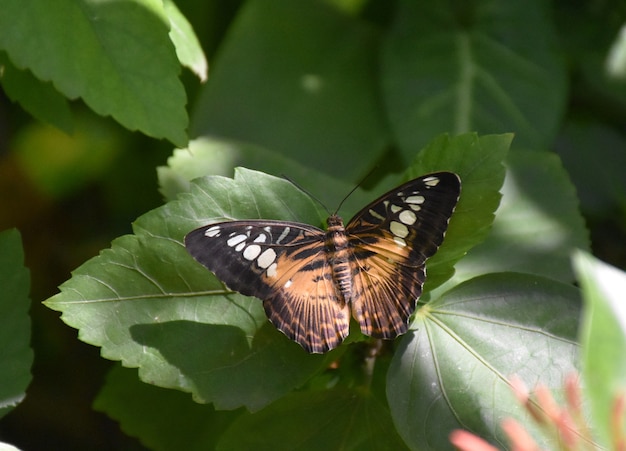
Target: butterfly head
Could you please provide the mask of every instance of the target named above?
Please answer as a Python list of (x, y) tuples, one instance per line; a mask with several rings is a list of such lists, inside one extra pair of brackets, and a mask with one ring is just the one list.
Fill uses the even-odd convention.
[(336, 214), (331, 214), (327, 219), (327, 225), (329, 229), (334, 227), (339, 226), (343, 227), (343, 221), (341, 217), (340, 217)]

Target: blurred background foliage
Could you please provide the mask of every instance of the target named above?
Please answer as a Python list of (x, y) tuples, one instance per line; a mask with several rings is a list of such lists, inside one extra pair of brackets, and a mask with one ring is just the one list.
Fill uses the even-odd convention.
[[(382, 98), (361, 96), (363, 92), (385, 91), (387, 98), (403, 95), (394, 91), (393, 63), (385, 64), (385, 54), (410, 50), (385, 48), (380, 37), (399, 32), (395, 16), (408, 2), (377, 0), (329, 0), (321, 2), (310, 22), (324, 23), (324, 29), (302, 30), (268, 7), (265, 19), (251, 13), (253, 0), (180, 0), (175, 3), (192, 25), (210, 64), (209, 81), (204, 85), (187, 69), (181, 73), (191, 117), (191, 136), (210, 135), (251, 142), (288, 156), (291, 148), (310, 157), (309, 165), (331, 176), (343, 176), (351, 183), (376, 162), (392, 172), (402, 168), (402, 149), (419, 148), (439, 132), (462, 132), (465, 125), (482, 133), (518, 132), (515, 144), (525, 149), (557, 151), (576, 186), (590, 234), (594, 256), (621, 268), (626, 268), (626, 110), (626, 76), (618, 64), (612, 75), (606, 67), (611, 47), (619, 44), (619, 31), (626, 23), (626, 5), (620, 0), (535, 2), (543, 22), (526, 26), (543, 26), (551, 40), (527, 42), (545, 52), (545, 64), (559, 67), (546, 98), (546, 108), (563, 108), (559, 122), (543, 123), (546, 111), (537, 110), (534, 126), (543, 134), (526, 133), (522, 130), (489, 128), (490, 121), (465, 124), (428, 116), (420, 133), (384, 127), (386, 113), (397, 124), (405, 111), (400, 107), (384, 111)], [(39, 303), (57, 292), (57, 286), (69, 278), (71, 271), (109, 245), (112, 239), (131, 231), (131, 222), (143, 213), (162, 204), (163, 196), (158, 188), (156, 167), (165, 165), (172, 154), (173, 143), (130, 131), (109, 117), (101, 117), (79, 99), (69, 102), (69, 122), (59, 115), (57, 125), (72, 131), (68, 133), (36, 120), (0, 90), (0, 230), (15, 227), (22, 232), (26, 264), (31, 273), (32, 325), (35, 354), (32, 383), (25, 401), (0, 423), (0, 438), (24, 449), (144, 449), (137, 441), (124, 435), (107, 417), (92, 410), (92, 403), (111, 363), (99, 357), (99, 350), (76, 340), (76, 331), (59, 322), (58, 315)], [(350, 118), (350, 113), (329, 115), (325, 133), (307, 123), (305, 118), (324, 116), (328, 98), (315, 103), (293, 104), (290, 90), (259, 92), (254, 82), (248, 91), (233, 92), (233, 87), (246, 86), (246, 77), (270, 85), (294, 67), (293, 61), (281, 62), (280, 52), (271, 54), (267, 50), (277, 29), (284, 33), (319, 33), (319, 40), (295, 67), (316, 68), (301, 81), (312, 92), (320, 87), (315, 70), (332, 71), (343, 63), (354, 72), (344, 70), (329, 95), (349, 99), (350, 107), (376, 112), (379, 116)], [(470, 27), (474, 10), (497, 7), (498, 1), (477, 0), (470, 2), (445, 2), (457, 20), (454, 27)], [(340, 42), (346, 48), (363, 47), (363, 53), (346, 52), (354, 59), (345, 61), (341, 49), (334, 49), (335, 61), (319, 61), (315, 51), (334, 44), (343, 30), (349, 30)], [(286, 130), (280, 121), (260, 120), (263, 107), (286, 110), (300, 126)], [(372, 78), (358, 76), (364, 71), (388, 71), (385, 86), (370, 86)], [(309, 9), (311, 2), (294, 1), (291, 13)], [(435, 66), (448, 60), (435, 52), (426, 59)], [(333, 145), (336, 159), (328, 162), (328, 153), (314, 150)], [(247, 34), (247, 30), (259, 31), (257, 20), (266, 26), (267, 35)], [(232, 48), (247, 41), (247, 53), (239, 54)], [(273, 166), (261, 157), (258, 166), (266, 171)], [(357, 153), (341, 152), (342, 139), (348, 149), (361, 148)], [(11, 80), (8, 68), (3, 75), (3, 88)], [(367, 59), (380, 50), (380, 60)], [(565, 98), (560, 106), (550, 96)], [(262, 7), (280, 3), (265, 2)]]

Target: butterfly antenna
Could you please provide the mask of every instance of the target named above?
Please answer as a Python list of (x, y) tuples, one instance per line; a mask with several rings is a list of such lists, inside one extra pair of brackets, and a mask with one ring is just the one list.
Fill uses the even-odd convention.
[(343, 204), (370, 176), (378, 169), (378, 165), (376, 165), (355, 185), (341, 201), (333, 214), (337, 214), (337, 213)]
[(330, 211), (322, 201), (310, 192), (308, 191), (297, 183), (292, 179), (286, 175), (282, 174), (281, 176), (292, 184), (302, 192), (314, 200), (319, 204), (325, 209), (329, 216), (333, 214)]

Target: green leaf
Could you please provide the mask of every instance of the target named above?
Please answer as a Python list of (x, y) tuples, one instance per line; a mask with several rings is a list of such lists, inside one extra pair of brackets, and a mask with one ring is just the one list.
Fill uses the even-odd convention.
[(7, 230), (0, 233), (0, 300), (0, 418), (8, 413), (24, 398), (26, 389), (31, 380), (30, 368), (33, 362), (33, 352), (30, 346), (30, 339), (31, 327), (28, 312), (30, 305), (28, 294), (30, 283), (28, 270), (24, 266), (24, 257), (19, 232), (15, 230)]
[(377, 34), (371, 26), (324, 3), (312, 0), (259, 0), (244, 3), (221, 46), (216, 63), (212, 67), (211, 80), (198, 102), (192, 128), (194, 136), (214, 136), (253, 143), (276, 151), (309, 167), (349, 180), (354, 180), (363, 174), (380, 156), (388, 142), (385, 127), (385, 121), (379, 103), (376, 61)]
[(244, 414), (227, 429), (218, 445), (218, 450), (247, 449), (288, 450), (292, 449), (305, 450), (335, 449), (350, 450), (404, 450), (406, 446), (395, 431), (387, 408), (372, 396), (355, 390), (337, 388), (330, 390), (293, 393), (287, 396), (261, 411), (253, 414)]
[(589, 249), (588, 233), (581, 215), (575, 190), (558, 157), (552, 153), (516, 151), (509, 153), (507, 161), (508, 173), (502, 190), (503, 197), (489, 236), (484, 242), (475, 248), (457, 265), (454, 279), (447, 284), (448, 288), (478, 275), (502, 271), (526, 272), (570, 283), (574, 280), (568, 257), (574, 248)]
[(560, 60), (546, 6), (542, 0), (497, 2), (489, 1), (467, 2), (417, 2), (413, 0), (399, 0), (394, 21), (383, 45), (381, 70), (384, 99), (389, 113), (390, 123), (403, 154), (409, 155), (434, 135), (443, 132), (456, 134), (474, 131), (481, 133), (515, 132), (515, 147), (545, 148), (552, 142), (562, 118), (566, 97), (564, 64)]
[(61, 293), (45, 301), (47, 306), (63, 312), (62, 320), (79, 330), (80, 340), (102, 347), (102, 355), (108, 359), (121, 360), (126, 367), (139, 367), (140, 378), (156, 385), (189, 391), (198, 402), (213, 402), (218, 409), (232, 409), (242, 406), (257, 410), (303, 383), (324, 364), (325, 357), (309, 355), (279, 332), (267, 320), (260, 301), (229, 292), (207, 269), (193, 261), (182, 245), (183, 236), (192, 229), (216, 220), (240, 217), (257, 217), (304, 220), (311, 223), (320, 223), (320, 218), (313, 202), (287, 181), (241, 169), (235, 175), (234, 180), (217, 177), (202, 179), (194, 185), (191, 193), (138, 219), (134, 226), (136, 235), (117, 238), (112, 246), (74, 271), (72, 278), (61, 286)]
[(32, 0), (7, 0), (3, 2), (3, 13), (0, 17), (0, 48), (5, 50), (14, 64), (21, 69), (28, 69), (41, 81), (51, 81), (57, 90), (70, 99), (82, 98), (99, 115), (110, 115), (128, 129), (141, 131), (153, 137), (168, 139), (180, 147), (186, 144), (187, 115), (185, 110), (186, 96), (178, 76), (180, 68), (168, 35), (170, 25), (160, 0), (135, 0), (116, 2), (58, 0), (47, 2)]
[(226, 411), (218, 412), (211, 406), (194, 403), (185, 394), (172, 390), (167, 390), (140, 382), (135, 371), (116, 365), (107, 375), (105, 384), (94, 402), (94, 408), (119, 422), (122, 430), (127, 434), (138, 438), (147, 447), (153, 450), (162, 450), (183, 449), (188, 451), (214, 449), (218, 440), (224, 429), (242, 412), (238, 411)]
[[(592, 412), (591, 418), (596, 432), (608, 449), (617, 448), (616, 437), (626, 436), (626, 418), (622, 409), (621, 418), (613, 416), (618, 414), (615, 410), (617, 398), (626, 395), (626, 305), (623, 300), (626, 289), (626, 273), (602, 262), (584, 252), (578, 252), (574, 255), (573, 263), (581, 285), (584, 302), (583, 318), (580, 336), (582, 349), (583, 374), (587, 393)], [(616, 426), (620, 431), (612, 430), (612, 425)]]
[(501, 273), (482, 276), (461, 284), (419, 310), (413, 329), (404, 336), (390, 366), (387, 381), (387, 395), (395, 425), (409, 447), (424, 450), (441, 450), (452, 449), (447, 437), (453, 429), (464, 428), (505, 448), (507, 443), (499, 427), (500, 420), (513, 416), (530, 430), (534, 427), (516, 401), (507, 379), (515, 373), (530, 387), (540, 382), (555, 390), (561, 389), (564, 376), (576, 370), (577, 353), (576, 334), (580, 300), (576, 288), (555, 281), (526, 274)]

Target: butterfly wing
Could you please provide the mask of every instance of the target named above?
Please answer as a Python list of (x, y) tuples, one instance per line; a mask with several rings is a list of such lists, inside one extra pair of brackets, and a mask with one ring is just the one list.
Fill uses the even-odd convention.
[(451, 216), (458, 200), (461, 186), (459, 176), (448, 172), (439, 172), (420, 177), (406, 183), (387, 193), (358, 212), (347, 225), (346, 230), (354, 254), (353, 277), (352, 313), (359, 323), (363, 334), (379, 338), (393, 338), (407, 330), (409, 317), (415, 309), (425, 278), (425, 261), (435, 253), (442, 242)]
[(192, 256), (211, 271), (228, 287), (245, 295), (254, 296), (262, 300), (267, 315), (276, 327), (310, 353), (321, 353), (338, 346), (349, 333), (350, 308), (337, 295), (324, 249), (324, 231), (305, 224), (281, 221), (231, 221), (209, 225), (190, 232), (185, 238), (185, 246)]

